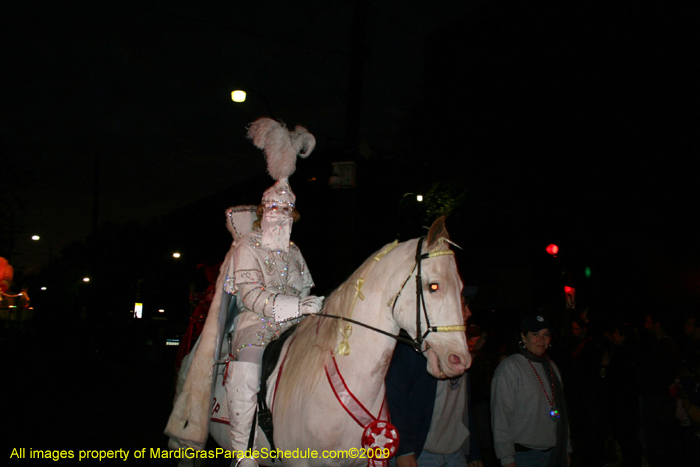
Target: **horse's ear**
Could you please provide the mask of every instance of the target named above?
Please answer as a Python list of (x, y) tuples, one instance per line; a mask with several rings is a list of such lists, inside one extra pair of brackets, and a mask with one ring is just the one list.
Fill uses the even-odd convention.
[(446, 229), (445, 224), (445, 216), (441, 216), (441, 217), (434, 221), (429, 231), (426, 242), (427, 242), (427, 249), (430, 249), (434, 247), (439, 238), (444, 238), (449, 239), (449, 235)]

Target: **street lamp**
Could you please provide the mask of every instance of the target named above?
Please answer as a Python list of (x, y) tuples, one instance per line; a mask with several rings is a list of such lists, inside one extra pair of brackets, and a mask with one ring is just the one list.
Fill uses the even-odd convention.
[(231, 94), (232, 99), (234, 102), (241, 103), (245, 101), (246, 97), (246, 92), (242, 90), (233, 90)]
[(232, 101), (238, 103), (244, 103), (247, 97), (247, 93), (253, 93), (257, 95), (264, 101), (267, 108), (269, 117), (275, 119), (271, 104), (266, 97), (261, 92), (251, 88), (246, 87), (245, 90), (241, 88), (234, 89), (231, 93), (231, 97)]
[[(50, 240), (48, 237), (44, 238), (46, 242), (48, 248), (49, 264), (52, 260), (52, 248)], [(39, 241), (43, 238), (39, 235), (31, 235), (31, 240), (35, 241)]]
[[(416, 193), (411, 192), (403, 194), (400, 201), (399, 200), (399, 205), (398, 209), (400, 209), (402, 203), (405, 198), (410, 195), (414, 195)], [(416, 201), (421, 202), (423, 201), (423, 197), (421, 194), (417, 194), (416, 197)]]
[[(396, 213), (397, 218), (396, 222), (397, 230), (396, 237), (400, 238), (401, 223), (400, 210), (404, 200), (408, 196), (416, 194), (412, 192), (407, 193), (403, 194), (399, 202)], [(419, 194), (415, 196), (417, 202), (423, 202), (423, 196)]]

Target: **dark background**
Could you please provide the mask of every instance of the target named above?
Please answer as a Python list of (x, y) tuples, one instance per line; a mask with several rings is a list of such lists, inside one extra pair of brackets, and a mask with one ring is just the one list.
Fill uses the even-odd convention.
[[(474, 315), (494, 313), (503, 322), (517, 321), (520, 314), (541, 308), (560, 324), (574, 312), (564, 309), (563, 285), (577, 287), (577, 307), (600, 319), (621, 317), (636, 325), (644, 310), (661, 307), (678, 320), (700, 300), (700, 258), (694, 218), (698, 211), (697, 162), (691, 136), (697, 125), (689, 17), (679, 6), (650, 2), (458, 1), (432, 2), (221, 2), (206, 6), (193, 1), (0, 2), (4, 66), (0, 122), (2, 255), (15, 266), (15, 288), (27, 283), (36, 316), (21, 329), (3, 321), (3, 372), (13, 384), (4, 385), (18, 441), (70, 446), (73, 422), (85, 447), (120, 439), (151, 447), (160, 443), (169, 408), (174, 352), (163, 340), (182, 334), (190, 313), (189, 292), (207, 287), (199, 264), (221, 262), (231, 242), (222, 214), (228, 206), (255, 203), (270, 184), (261, 153), (245, 140), (245, 125), (263, 114), (306, 126), (317, 138), (317, 148), (290, 179), (303, 218), (293, 229), (321, 293), (328, 293), (370, 254), (393, 239), (417, 237), (439, 215), (448, 214), (447, 225), (454, 241), (465, 249), (456, 254), (464, 281), (480, 285)], [(356, 187), (332, 190), (327, 182), (336, 161), (357, 163)], [(234, 104), (228, 95), (236, 85), (252, 90), (245, 104)], [(137, 323), (129, 317), (137, 298), (144, 302), (145, 319)], [(108, 422), (123, 438), (102, 435), (99, 426)], [(561, 247), (556, 259), (545, 253), (550, 242)], [(47, 243), (28, 241), (33, 233), (40, 233)], [(404, 193), (424, 194), (423, 204)], [(32, 402), (46, 396), (51, 403)]]

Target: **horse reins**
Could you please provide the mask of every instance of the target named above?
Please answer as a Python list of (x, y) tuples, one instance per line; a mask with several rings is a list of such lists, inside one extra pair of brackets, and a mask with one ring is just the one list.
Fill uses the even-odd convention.
[[(353, 319), (341, 316), (326, 314), (318, 314), (314, 316), (334, 318), (359, 325), (397, 340), (412, 346), (418, 353), (423, 353), (429, 349), (428, 344), (423, 350), (423, 344), (427, 335), (431, 332), (462, 332), (466, 331), (466, 325), (430, 326), (430, 321), (427, 312), (422, 284), (422, 270), (421, 266), (422, 260), (434, 257), (448, 255), (454, 255), (453, 250), (440, 250), (426, 253), (422, 253), (422, 243), (425, 238), (425, 236), (418, 239), (414, 266), (399, 290), (393, 297), (392, 316), (397, 302), (406, 284), (415, 270), (417, 269), (416, 278), (416, 338), (406, 338), (400, 335), (394, 335), (388, 332)], [(426, 322), (426, 329), (425, 333), (421, 334), (421, 304)]]

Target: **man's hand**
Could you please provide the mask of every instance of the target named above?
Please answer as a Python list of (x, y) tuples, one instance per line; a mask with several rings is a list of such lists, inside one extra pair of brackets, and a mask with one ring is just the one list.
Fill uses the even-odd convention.
[(398, 457), (397, 458), (397, 467), (417, 467), (417, 464), (416, 459), (414, 454), (408, 454)]
[(316, 297), (318, 296), (309, 296), (301, 300), (300, 307), (300, 311), (302, 315), (316, 314), (321, 311), (323, 304), (324, 296)]

